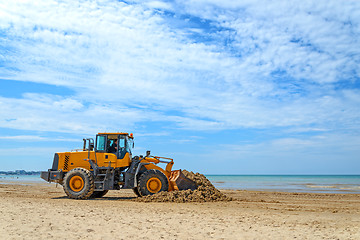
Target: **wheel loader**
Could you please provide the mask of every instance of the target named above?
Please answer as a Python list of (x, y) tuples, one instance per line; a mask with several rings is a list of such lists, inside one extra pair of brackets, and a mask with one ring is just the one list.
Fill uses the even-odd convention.
[[(68, 197), (74, 199), (84, 199), (102, 197), (110, 190), (133, 189), (134, 193), (139, 197), (150, 195), (163, 191), (168, 191), (192, 189), (196, 189), (197, 185), (189, 179), (179, 170), (172, 171), (172, 167), (174, 163), (173, 159), (165, 157), (152, 156), (148, 150), (145, 156), (132, 156), (132, 150), (134, 146), (133, 134), (123, 133), (98, 133), (95, 139), (89, 138), (83, 139), (83, 148), (66, 152), (61, 152), (55, 153), (51, 170), (41, 172), (41, 178), (47, 181), (61, 184)], [(160, 167), (159, 164), (165, 164), (165, 168)]]

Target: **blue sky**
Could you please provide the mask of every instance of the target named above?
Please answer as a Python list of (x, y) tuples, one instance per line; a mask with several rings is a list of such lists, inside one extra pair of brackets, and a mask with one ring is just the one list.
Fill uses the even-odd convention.
[(354, 1), (220, 1), (208, 0), (186, 1), (82, 1), (70, 0), (24, 1), (0, 1), (0, 170), (45, 170), (51, 167), (54, 152), (65, 151), (81, 147), (83, 137), (94, 137), (97, 132), (112, 131), (133, 132), (135, 137), (135, 155), (143, 154), (150, 149), (153, 154), (175, 158), (175, 169), (186, 169), (209, 174), (360, 174), (360, 1)]

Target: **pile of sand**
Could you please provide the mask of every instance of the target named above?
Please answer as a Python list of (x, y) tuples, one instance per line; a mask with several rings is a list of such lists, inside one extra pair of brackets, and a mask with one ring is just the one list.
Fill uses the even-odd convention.
[(195, 191), (189, 190), (176, 191), (166, 192), (161, 192), (153, 195), (142, 197), (137, 198), (136, 201), (147, 202), (204, 202), (227, 201), (231, 201), (232, 199), (224, 194), (214, 187), (211, 183), (203, 174), (190, 172), (183, 170), (183, 174), (188, 178), (193, 181), (199, 186)]

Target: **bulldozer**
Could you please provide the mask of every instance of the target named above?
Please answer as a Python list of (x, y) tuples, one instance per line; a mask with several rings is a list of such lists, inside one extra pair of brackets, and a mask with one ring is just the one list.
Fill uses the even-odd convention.
[[(62, 185), (67, 196), (73, 199), (85, 199), (102, 197), (110, 190), (133, 189), (134, 193), (139, 197), (155, 194), (159, 192), (166, 191), (186, 190), (187, 189), (195, 190), (197, 186), (194, 182), (186, 177), (181, 170), (171, 171), (174, 164), (173, 159), (165, 157), (152, 156), (149, 150), (145, 156), (132, 156), (132, 150), (134, 147), (134, 139), (133, 134), (119, 132), (121, 133), (97, 133), (95, 140), (92, 138), (83, 138), (83, 149), (76, 149), (69, 152), (59, 152), (54, 154), (52, 168), (41, 172), (41, 178), (48, 182), (58, 183)], [(165, 164), (165, 168), (160, 167), (159, 164)]]

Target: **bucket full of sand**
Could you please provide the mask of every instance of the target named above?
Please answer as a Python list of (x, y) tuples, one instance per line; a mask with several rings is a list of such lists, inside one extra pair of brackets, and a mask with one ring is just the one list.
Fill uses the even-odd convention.
[(168, 192), (160, 192), (156, 194), (147, 196), (141, 197), (136, 198), (136, 201), (145, 202), (208, 202), (227, 201), (231, 201), (232, 199), (221, 192), (212, 185), (212, 184), (203, 174), (190, 172), (186, 170), (183, 170), (182, 173), (189, 179), (196, 183), (198, 187), (194, 190), (189, 189), (185, 190), (174, 191)]

